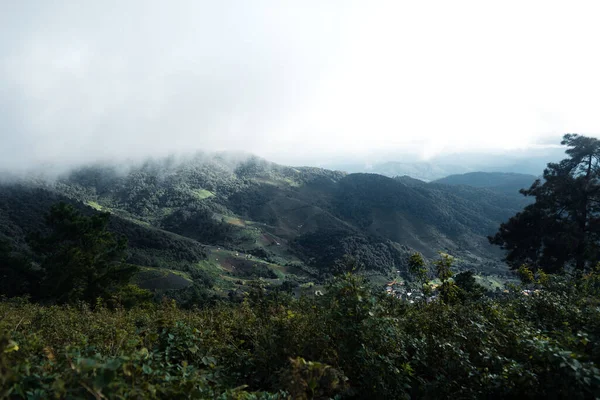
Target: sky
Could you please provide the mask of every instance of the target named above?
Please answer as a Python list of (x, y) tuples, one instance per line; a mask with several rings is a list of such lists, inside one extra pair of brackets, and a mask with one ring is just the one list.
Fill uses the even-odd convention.
[(600, 54), (598, 50), (600, 4), (596, 1), (433, 1), (367, 0), (294, 1), (276, 0), (162, 1), (146, 0), (60, 1), (0, 0), (0, 169), (16, 170), (55, 163), (69, 164), (197, 151), (246, 151), (283, 164), (317, 165), (337, 160), (370, 159), (391, 160), (407, 153), (422, 161), (452, 153), (520, 151), (558, 144), (563, 133), (573, 132), (600, 137)]

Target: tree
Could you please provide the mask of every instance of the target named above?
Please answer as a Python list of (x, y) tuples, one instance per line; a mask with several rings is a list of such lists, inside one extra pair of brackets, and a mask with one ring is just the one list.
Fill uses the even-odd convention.
[(23, 296), (36, 291), (39, 284), (39, 272), (32, 269), (30, 260), (23, 256), (14, 254), (13, 250), (9, 242), (0, 240), (0, 295), (4, 295), (8, 297)]
[(422, 291), (424, 296), (426, 297), (430, 295), (432, 290), (428, 283), (429, 282), (428, 271), (425, 261), (422, 255), (418, 252), (413, 254), (409, 257), (408, 264), (408, 271), (416, 281), (419, 287)]
[(499, 231), (489, 239), (492, 244), (496, 244), (507, 250), (506, 259), (511, 268), (516, 269), (525, 264), (535, 270), (539, 269), (549, 272), (558, 272), (571, 267), (581, 272), (596, 264), (600, 253), (600, 140), (575, 134), (565, 134), (561, 144), (567, 146), (566, 154), (570, 157), (558, 163), (549, 163), (543, 174), (543, 180), (536, 180), (530, 188), (520, 190), (523, 195), (535, 197), (535, 202), (500, 226)]
[(485, 292), (485, 288), (481, 285), (477, 283), (475, 276), (473, 271), (469, 270), (457, 274), (454, 278), (454, 282), (461, 291), (459, 297), (463, 300), (476, 300), (484, 296)]
[(345, 273), (351, 272), (355, 273), (364, 269), (364, 265), (355, 257), (349, 254), (344, 254), (341, 258), (336, 260), (333, 265), (331, 269), (334, 275), (347, 274)]
[(428, 273), (424, 259), (420, 253), (414, 253), (409, 257), (408, 266), (409, 271), (421, 285), (428, 283)]
[(84, 216), (72, 206), (62, 203), (53, 206), (45, 219), (48, 230), (47, 234), (35, 233), (29, 240), (30, 245), (40, 262), (40, 268), (43, 275), (39, 292), (36, 297), (61, 303), (84, 301), (93, 304), (97, 298), (108, 298), (110, 292), (126, 284), (137, 268), (124, 264), (126, 240), (117, 237), (106, 229), (111, 214), (106, 213)]
[(454, 274), (451, 268), (454, 262), (454, 257), (446, 253), (440, 252), (440, 258), (434, 262), (437, 277), (442, 282), (439, 288), (440, 297), (443, 302), (449, 304), (455, 303), (459, 298), (460, 290), (456, 284), (452, 281), (450, 279)]

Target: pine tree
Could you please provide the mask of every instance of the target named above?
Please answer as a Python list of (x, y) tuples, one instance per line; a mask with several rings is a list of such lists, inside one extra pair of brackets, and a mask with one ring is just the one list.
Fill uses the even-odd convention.
[(580, 272), (596, 264), (600, 253), (600, 140), (575, 134), (565, 134), (561, 143), (569, 148), (565, 152), (570, 157), (558, 163), (550, 163), (544, 171), (542, 180), (538, 179), (529, 189), (520, 191), (526, 196), (535, 197), (535, 202), (503, 224), (495, 236), (489, 238), (490, 242), (498, 245), (507, 250), (506, 260), (512, 268), (518, 268), (525, 263), (534, 269), (541, 269), (547, 272), (558, 272), (571, 266)]

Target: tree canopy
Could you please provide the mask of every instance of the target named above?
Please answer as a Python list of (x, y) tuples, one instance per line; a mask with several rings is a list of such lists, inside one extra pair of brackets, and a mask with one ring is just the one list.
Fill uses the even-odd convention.
[(23, 296), (37, 290), (37, 285), (39, 281), (39, 275), (32, 269), (30, 260), (22, 255), (15, 254), (13, 249), (9, 242), (0, 240), (0, 295), (4, 295), (8, 297), (19, 296)]
[(95, 302), (97, 298), (106, 298), (110, 290), (126, 284), (137, 268), (123, 264), (127, 240), (117, 237), (107, 229), (110, 216), (107, 212), (86, 216), (78, 212), (73, 206), (61, 202), (51, 208), (45, 219), (48, 230), (47, 234), (39, 232), (31, 236), (29, 243), (39, 262), (41, 277), (39, 293), (33, 293), (34, 296), (61, 303), (78, 301)]
[(549, 163), (543, 174), (543, 179), (536, 180), (529, 189), (520, 190), (523, 195), (535, 197), (535, 202), (500, 226), (499, 230), (489, 241), (507, 250), (506, 260), (513, 269), (523, 264), (549, 272), (558, 272), (570, 267), (580, 271), (588, 269), (598, 262), (600, 251), (600, 141), (594, 138), (573, 134), (565, 134), (561, 144), (567, 147), (566, 153), (569, 157), (558, 163)]

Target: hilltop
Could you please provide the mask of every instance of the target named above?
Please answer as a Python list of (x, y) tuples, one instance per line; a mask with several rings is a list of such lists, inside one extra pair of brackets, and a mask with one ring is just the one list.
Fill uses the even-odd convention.
[(130, 245), (128, 262), (144, 268), (137, 281), (145, 288), (181, 289), (198, 280), (210, 282), (225, 293), (244, 289), (247, 279), (263, 278), (275, 285), (289, 281), (296, 285), (308, 285), (349, 267), (343, 257), (348, 253), (363, 273), (388, 277), (405, 271), (407, 255), (417, 250), (427, 257), (435, 257), (439, 250), (455, 255), (458, 269), (474, 268), (482, 274), (506, 274), (500, 251), (487, 242), (486, 236), (494, 233), (500, 223), (519, 211), (527, 202), (522, 195), (496, 192), (481, 188), (424, 182), (406, 177), (391, 178), (376, 174), (353, 174), (317, 168), (281, 166), (253, 156), (241, 160), (223, 155), (200, 155), (183, 159), (166, 158), (152, 160), (133, 166), (92, 165), (76, 169), (52, 182), (35, 182), (3, 184), (0, 197), (0, 237), (8, 238), (21, 248), (26, 248), (24, 238), (27, 233), (40, 228), (42, 216), (51, 204), (61, 200), (70, 202), (89, 213), (101, 211), (112, 213), (110, 229), (127, 237)]

